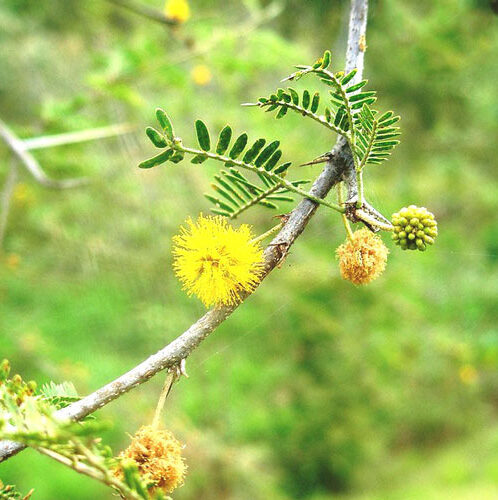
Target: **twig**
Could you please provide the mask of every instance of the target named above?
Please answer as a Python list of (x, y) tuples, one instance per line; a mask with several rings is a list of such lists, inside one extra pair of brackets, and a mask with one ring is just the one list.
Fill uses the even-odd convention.
[(122, 123), (108, 126), (73, 132), (30, 138), (22, 140), (25, 150), (30, 150), (48, 148), (58, 146), (83, 142), (120, 135), (132, 132), (137, 126), (127, 123)]
[(170, 27), (178, 25), (178, 21), (174, 19), (168, 17), (160, 11), (135, 2), (128, 0), (107, 0), (109, 2), (124, 8), (141, 16), (147, 18), (151, 20)]
[(18, 170), (15, 158), (11, 158), (9, 168), (2, 193), (0, 195), (1, 210), (0, 217), (0, 250), (1, 250), (6, 231), (11, 200), (18, 175)]
[[(57, 417), (62, 418), (80, 419), (106, 405), (131, 389), (145, 382), (160, 371), (177, 365), (191, 354), (200, 343), (214, 330), (231, 315), (238, 305), (210, 310), (187, 330), (164, 348), (151, 356), (128, 372), (93, 393), (70, 405), (56, 412)], [(265, 263), (264, 278), (285, 258), (295, 240), (299, 237), (318, 208), (318, 204), (309, 199), (303, 199), (292, 212), (280, 232), (267, 247), (264, 253)], [(330, 155), (329, 160), (311, 188), (313, 196), (322, 198), (341, 180), (345, 171), (351, 168), (351, 152), (345, 139), (340, 137)], [(357, 78), (361, 78), (363, 67), (363, 52), (359, 50), (361, 41), (365, 35), (368, 0), (352, 0), (349, 29), (346, 71), (351, 71), (354, 67), (358, 68)], [(5, 441), (0, 443), (0, 461), (4, 460), (23, 449), (23, 444)]]
[(44, 186), (50, 188), (61, 189), (77, 187), (88, 183), (88, 179), (84, 178), (59, 180), (52, 179), (47, 176), (37, 161), (24, 145), (23, 141), (16, 136), (7, 126), (4, 122), (0, 120), (0, 136), (25, 167), (37, 181)]
[(87, 476), (109, 486), (116, 489), (123, 497), (132, 500), (141, 500), (140, 496), (117, 480), (111, 477), (100, 469), (90, 467), (85, 464), (73, 459), (71, 459), (50, 449), (39, 447), (34, 448), (39, 452), (68, 467), (79, 473)]

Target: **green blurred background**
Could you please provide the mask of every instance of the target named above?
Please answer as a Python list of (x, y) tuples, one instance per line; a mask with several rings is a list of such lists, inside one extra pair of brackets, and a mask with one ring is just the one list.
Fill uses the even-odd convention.
[[(384, 235), (391, 252), (385, 275), (367, 287), (357, 288), (340, 278), (334, 252), (345, 236), (339, 216), (321, 208), (282, 267), (188, 359), (189, 378), (176, 385), (167, 403), (163, 421), (185, 445), (190, 469), (184, 486), (175, 492), (174, 499), (309, 499), (498, 499), (498, 302), (498, 238), (496, 173), (498, 152), (498, 18), (485, 0), (376, 0), (370, 4), (365, 75), (379, 94), (379, 109), (395, 109), (402, 117), (402, 142), (389, 162), (366, 171), (366, 196), (386, 216), (411, 203), (428, 207), (438, 218), (441, 236), (428, 252), (402, 252)], [(281, 14), (262, 22), (256, 1), (190, 0), (192, 18), (174, 31), (106, 2), (4, 0), (0, 6), (0, 117), (22, 138), (74, 131), (123, 122), (136, 124), (135, 134), (41, 150), (34, 154), (52, 178), (87, 176), (93, 180), (89, 187), (60, 191), (43, 189), (22, 168), (14, 193), (0, 260), (0, 358), (10, 358), (14, 371), (40, 382), (72, 380), (81, 394), (87, 394), (126, 371), (176, 337), (205, 311), (199, 301), (186, 298), (171, 269), (171, 238), (185, 218), (210, 209), (203, 195), (217, 166), (183, 163), (141, 172), (135, 165), (154, 152), (142, 129), (154, 121), (154, 108), (165, 107), (184, 141), (193, 143), (193, 120), (200, 117), (215, 131), (227, 123), (253, 137), (281, 138), (284, 157), (299, 165), (330, 149), (335, 139), (325, 129), (291, 114), (279, 121), (255, 108), (241, 108), (239, 104), (272, 92), (294, 64), (310, 63), (329, 47), (335, 56), (334, 70), (343, 66), (349, 2), (336, 0), (285, 0)], [(33, 487), (36, 500), (111, 498), (109, 491), (29, 450), (0, 465), (0, 478), (26, 492)], [(128, 445), (128, 434), (150, 420), (163, 379), (161, 375), (101, 410), (98, 416), (115, 424), (103, 437), (116, 451)], [(272, 212), (262, 206), (243, 217), (260, 233), (272, 226)], [(0, 183), (4, 183), (11, 154), (0, 142)], [(318, 167), (293, 174), (313, 178)], [(161, 10), (162, 0), (142, 0)]]

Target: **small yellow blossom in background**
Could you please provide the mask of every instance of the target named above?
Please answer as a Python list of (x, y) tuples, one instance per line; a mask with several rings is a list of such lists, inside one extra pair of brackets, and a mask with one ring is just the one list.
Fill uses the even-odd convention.
[(194, 83), (200, 86), (204, 86), (208, 84), (212, 79), (212, 74), (208, 66), (204, 65), (197, 65), (192, 69), (191, 74), (192, 79)]
[(20, 264), (21, 260), (20, 256), (16, 254), (12, 253), (9, 253), (5, 258), (5, 264), (8, 269), (13, 270), (17, 270)]
[(259, 244), (252, 241), (251, 227), (245, 224), (237, 229), (233, 227), (221, 216), (205, 216), (201, 214), (195, 223), (191, 219), (187, 219), (187, 227), (182, 227), (180, 234), (172, 238), (175, 245), (173, 251), (175, 272), (189, 295), (195, 294), (207, 307), (225, 305), (233, 305), (239, 302), (242, 294), (246, 292), (252, 292), (260, 281), (261, 273), (263, 269), (263, 251)]
[(478, 373), (476, 369), (472, 365), (466, 364), (468, 365), (463, 365), (459, 370), (459, 377), (462, 383), (469, 385), (475, 384), (477, 382), (478, 378)]
[(18, 205), (24, 206), (30, 204), (33, 200), (34, 196), (29, 186), (24, 183), (19, 183), (14, 187), (13, 198), (14, 202)]
[[(140, 476), (146, 483), (153, 485), (150, 491), (152, 495), (158, 488), (167, 494), (183, 484), (187, 468), (182, 453), (183, 446), (173, 435), (170, 431), (159, 429), (150, 425), (141, 427), (134, 435), (130, 444), (117, 458), (124, 460), (132, 460), (137, 465)], [(122, 477), (122, 470), (118, 467), (115, 472), (116, 477)]]
[(187, 0), (167, 0), (165, 4), (164, 10), (165, 16), (180, 23), (186, 22), (190, 17), (190, 9), (189, 4)]
[(363, 228), (354, 232), (351, 239), (349, 239), (343, 244), (338, 247), (336, 253), (340, 260), (339, 264), (342, 278), (358, 285), (363, 284), (367, 284), (374, 280), (382, 274), (385, 268), (389, 251), (380, 238), (366, 228)]

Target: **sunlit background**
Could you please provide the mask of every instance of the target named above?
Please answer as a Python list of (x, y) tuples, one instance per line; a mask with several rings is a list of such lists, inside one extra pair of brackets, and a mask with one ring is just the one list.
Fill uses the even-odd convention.
[[(346, 237), (339, 215), (321, 208), (281, 268), (188, 359), (189, 377), (175, 386), (164, 412), (164, 423), (186, 446), (189, 471), (184, 486), (173, 494), (176, 500), (498, 499), (498, 277), (497, 168), (498, 146), (498, 19), (486, 0), (376, 0), (370, 4), (365, 73), (371, 88), (378, 90), (380, 110), (393, 109), (402, 116), (402, 141), (388, 163), (366, 168), (366, 197), (387, 216), (410, 203), (429, 207), (439, 221), (440, 237), (427, 252), (402, 252), (383, 236), (391, 251), (385, 275), (372, 284), (360, 289), (340, 279), (334, 250)], [(143, 171), (136, 164), (155, 153), (142, 130), (153, 123), (157, 105), (167, 110), (185, 143), (195, 142), (193, 121), (200, 117), (215, 131), (230, 123), (235, 131), (281, 141), (285, 159), (299, 165), (330, 149), (335, 139), (327, 130), (292, 113), (278, 121), (256, 108), (242, 108), (239, 104), (271, 94), (296, 64), (310, 64), (328, 48), (334, 52), (333, 69), (343, 69), (349, 1), (280, 0), (279, 5), (255, 1), (190, 0), (191, 18), (173, 30), (106, 1), (4, 0), (0, 6), (0, 118), (22, 139), (125, 123), (133, 125), (132, 133), (32, 152), (51, 178), (89, 177), (89, 186), (64, 190), (42, 188), (19, 163), (0, 255), (0, 358), (10, 358), (14, 371), (39, 382), (71, 380), (83, 396), (115, 378), (176, 337), (205, 311), (201, 303), (185, 296), (171, 269), (171, 238), (186, 217), (209, 212), (209, 203), (203, 196), (218, 165), (182, 163)], [(0, 465), (0, 478), (26, 492), (34, 487), (34, 500), (112, 498), (107, 489), (29, 450)], [(115, 424), (103, 437), (117, 452), (129, 443), (129, 434), (151, 419), (164, 376), (160, 375), (97, 413)], [(243, 217), (260, 234), (273, 225), (273, 212), (261, 206)], [(0, 189), (4, 191), (13, 157), (0, 141)], [(320, 166), (304, 168), (290, 175), (313, 179)], [(163, 0), (139, 0), (162, 12)]]

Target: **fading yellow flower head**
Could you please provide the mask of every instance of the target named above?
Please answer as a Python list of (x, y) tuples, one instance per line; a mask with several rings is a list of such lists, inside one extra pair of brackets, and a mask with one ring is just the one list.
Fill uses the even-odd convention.
[(339, 264), (342, 278), (358, 285), (369, 283), (381, 275), (385, 268), (389, 251), (380, 238), (366, 228), (363, 228), (354, 232), (351, 240), (348, 239), (345, 243), (339, 246), (336, 253), (340, 260)]
[(200, 86), (204, 86), (208, 84), (212, 79), (212, 75), (210, 70), (208, 66), (204, 65), (197, 65), (192, 69), (191, 74), (194, 83)]
[(190, 9), (189, 4), (187, 0), (167, 0), (164, 8), (164, 12), (167, 17), (180, 23), (186, 22), (190, 17)]
[[(182, 445), (173, 435), (170, 431), (159, 429), (152, 426), (142, 426), (134, 435), (128, 448), (121, 452), (118, 458), (122, 460), (132, 460), (136, 465), (142, 479), (151, 486), (151, 493), (158, 489), (167, 493), (171, 492), (183, 483), (187, 468), (182, 455)], [(122, 478), (123, 472), (119, 466), (115, 472), (116, 476)]]
[(195, 294), (207, 307), (212, 306), (233, 305), (239, 302), (243, 293), (253, 291), (259, 282), (263, 268), (263, 251), (259, 244), (251, 241), (253, 237), (250, 226), (244, 224), (238, 229), (234, 228), (221, 216), (205, 216), (201, 214), (195, 223), (189, 218), (186, 227), (182, 227), (180, 234), (172, 238), (175, 245), (173, 251), (175, 272), (189, 295)]

